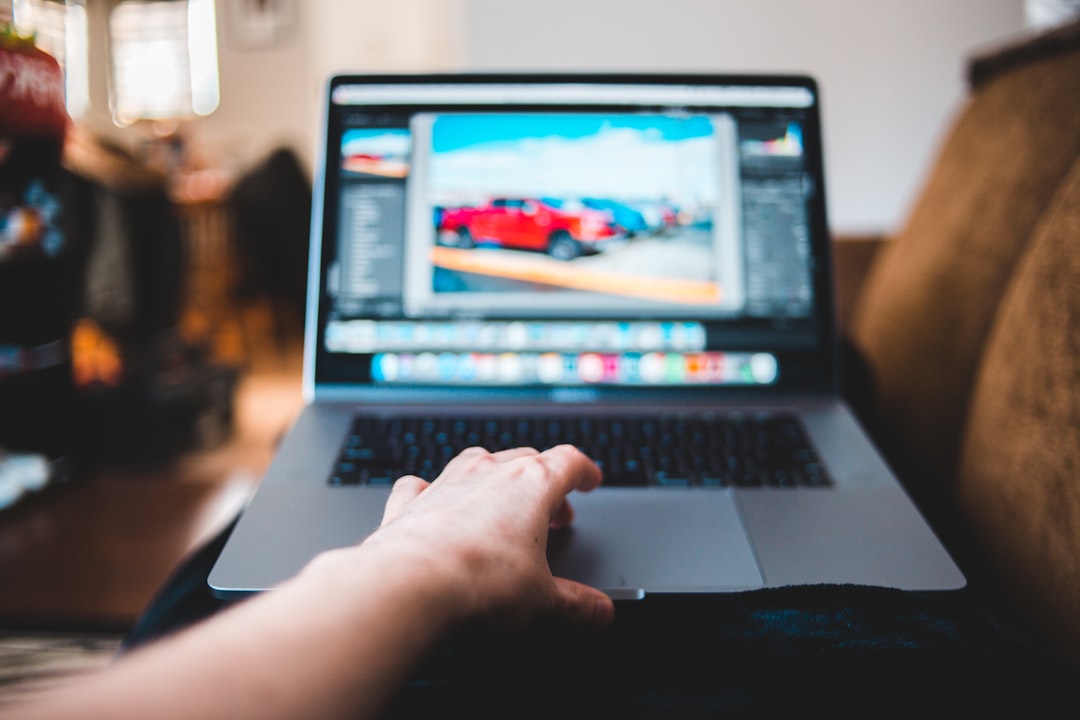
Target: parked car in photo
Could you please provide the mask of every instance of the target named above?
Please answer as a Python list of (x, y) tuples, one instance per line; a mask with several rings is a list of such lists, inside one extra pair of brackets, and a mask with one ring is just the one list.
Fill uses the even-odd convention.
[(667, 202), (656, 200), (645, 200), (632, 203), (642, 214), (649, 232), (656, 234), (680, 224), (678, 210), (675, 206)]
[(582, 255), (599, 252), (605, 244), (623, 237), (609, 212), (591, 209), (576, 201), (551, 198), (494, 198), (482, 207), (445, 208), (442, 212), (438, 231), (442, 233), (451, 232), (456, 235), (458, 248), (470, 248), (479, 243), (493, 244), (507, 248), (544, 252), (557, 259), (570, 260)]
[(584, 197), (580, 200), (585, 207), (596, 210), (611, 212), (614, 223), (628, 236), (648, 231), (649, 227), (644, 214), (633, 206), (626, 203), (606, 198), (592, 197)]

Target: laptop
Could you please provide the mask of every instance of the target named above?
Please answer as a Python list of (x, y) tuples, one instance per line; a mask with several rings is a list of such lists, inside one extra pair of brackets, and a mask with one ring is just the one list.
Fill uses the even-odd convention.
[(377, 528), (393, 478), (407, 472), (430, 478), (462, 447), (577, 444), (602, 465), (604, 487), (570, 497), (577, 513), (573, 527), (553, 533), (548, 550), (552, 571), (629, 601), (653, 594), (726, 592), (797, 584), (848, 583), (921, 590), (960, 589), (966, 580), (840, 399), (818, 89), (808, 77), (624, 74), (450, 74), (331, 77), (327, 87), (314, 187), (304, 365), (304, 405), (213, 567), (208, 585), (222, 599), (274, 588), (323, 550), (357, 543)]

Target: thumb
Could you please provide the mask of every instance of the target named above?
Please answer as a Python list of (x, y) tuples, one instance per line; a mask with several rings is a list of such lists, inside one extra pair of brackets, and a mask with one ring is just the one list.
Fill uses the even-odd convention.
[(406, 506), (431, 484), (418, 477), (411, 475), (407, 475), (400, 478), (395, 482), (387, 499), (382, 520), (381, 526), (387, 525), (402, 514)]
[(570, 622), (576, 624), (597, 627), (604, 627), (613, 623), (615, 610), (612, 599), (601, 591), (581, 583), (563, 578), (554, 577), (556, 593), (555, 613)]

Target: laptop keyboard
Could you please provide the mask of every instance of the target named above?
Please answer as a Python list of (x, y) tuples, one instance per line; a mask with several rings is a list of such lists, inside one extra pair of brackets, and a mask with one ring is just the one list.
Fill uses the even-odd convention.
[(832, 485), (799, 420), (787, 414), (725, 415), (711, 414), (650, 417), (500, 417), (496, 418), (356, 417), (328, 481), (335, 486), (368, 485), (390, 486), (397, 477), (410, 473), (429, 480), (438, 476), (447, 463), (463, 449), (477, 445), (492, 451), (527, 446), (542, 450), (562, 443), (574, 444), (601, 467), (606, 486), (739, 487), (818, 487)]

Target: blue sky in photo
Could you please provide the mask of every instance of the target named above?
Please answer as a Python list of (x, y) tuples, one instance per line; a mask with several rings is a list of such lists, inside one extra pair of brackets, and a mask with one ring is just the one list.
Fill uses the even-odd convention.
[(712, 135), (713, 127), (708, 118), (703, 116), (677, 117), (660, 115), (600, 114), (593, 115), (563, 114), (512, 115), (507, 114), (442, 115), (436, 119), (433, 131), (433, 150), (436, 154), (486, 144), (519, 141), (528, 138), (545, 138), (582, 139), (610, 130), (626, 129), (639, 132), (655, 140), (675, 141)]

